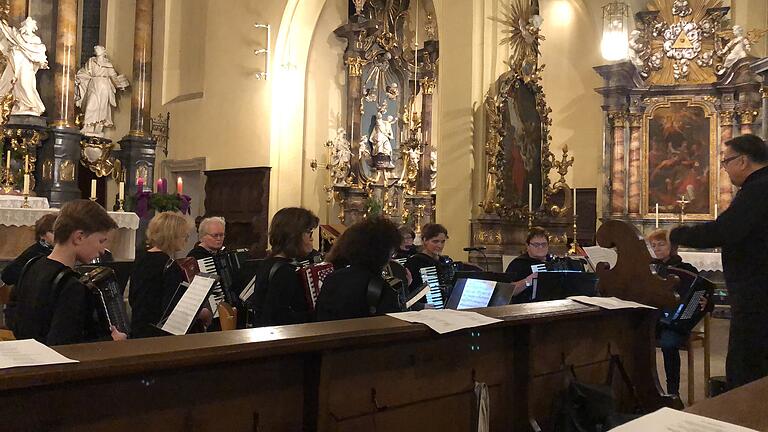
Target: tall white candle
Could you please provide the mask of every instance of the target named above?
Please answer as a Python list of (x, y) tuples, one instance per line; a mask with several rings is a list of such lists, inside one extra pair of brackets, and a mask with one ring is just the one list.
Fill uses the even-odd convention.
[(23, 194), (25, 195), (29, 195), (30, 189), (30, 175), (28, 174), (24, 174), (23, 181)]
[(574, 188), (573, 191), (573, 216), (576, 217), (577, 215), (577, 206), (576, 208), (577, 201), (577, 197), (576, 188)]
[(120, 181), (118, 185), (118, 196), (120, 201), (124, 200), (124, 187), (125, 185), (123, 181)]
[(655, 228), (659, 229), (659, 205), (657, 202), (655, 205)]
[(24, 171), (25, 173), (29, 172), (29, 154), (25, 155)]
[(7, 151), (6, 160), (6, 170), (10, 170), (11, 156), (11, 151), (9, 150)]
[(718, 211), (718, 205), (719, 204), (715, 203), (714, 208), (715, 218), (717, 218), (719, 214)]
[(529, 212), (532, 212), (533, 208), (533, 203), (532, 205), (533, 199), (533, 192), (532, 185), (533, 184), (529, 183), (529, 187), (528, 189), (529, 193), (529, 197), (528, 204)]
[(92, 179), (91, 184), (91, 192), (90, 197), (92, 198), (96, 198), (97, 185), (97, 181), (96, 179)]

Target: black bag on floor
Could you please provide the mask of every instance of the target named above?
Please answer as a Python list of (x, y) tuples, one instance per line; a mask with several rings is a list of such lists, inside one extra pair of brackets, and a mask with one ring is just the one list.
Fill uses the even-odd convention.
[[(565, 389), (556, 400), (552, 418), (555, 432), (603, 432), (632, 420), (640, 416), (640, 409), (636, 390), (630, 380), (619, 357), (615, 355), (611, 355), (608, 375), (604, 384), (591, 384), (579, 382), (572, 367), (565, 369)], [(617, 411), (617, 401), (613, 393), (612, 383), (616, 368), (620, 373), (624, 384), (628, 387), (634, 402), (633, 413), (621, 413)]]

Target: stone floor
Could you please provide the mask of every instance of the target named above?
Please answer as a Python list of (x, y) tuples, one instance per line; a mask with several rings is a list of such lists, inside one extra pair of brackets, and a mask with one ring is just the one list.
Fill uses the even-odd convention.
[[(725, 376), (725, 361), (728, 343), (729, 320), (713, 318), (711, 321), (711, 361), (710, 365), (711, 371), (711, 376)], [(694, 370), (693, 374), (695, 381), (695, 388), (694, 401), (700, 401), (704, 399), (705, 391), (704, 364), (704, 352), (702, 347), (698, 346), (694, 351)], [(685, 405), (689, 406), (688, 387), (688, 380), (690, 373), (687, 366), (687, 351), (681, 351), (681, 379), (680, 388), (681, 398)], [(657, 366), (662, 388), (666, 389), (666, 384), (661, 351), (657, 348)]]

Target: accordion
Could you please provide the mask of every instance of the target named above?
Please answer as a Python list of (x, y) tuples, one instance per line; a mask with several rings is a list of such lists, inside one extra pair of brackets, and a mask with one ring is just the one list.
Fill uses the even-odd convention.
[(81, 266), (76, 269), (81, 274), (79, 281), (84, 285), (89, 288), (91, 292), (97, 299), (100, 306), (97, 310), (99, 321), (105, 325), (108, 329), (113, 325), (121, 332), (127, 334), (130, 332), (128, 321), (123, 304), (123, 297), (114, 272), (111, 268), (96, 266)]
[(419, 272), (423, 282), (429, 286), (429, 290), (426, 295), (426, 302), (435, 308), (440, 309), (445, 307), (446, 300), (450, 297), (455, 277), (457, 264), (449, 257), (445, 256), (440, 256), (437, 265), (419, 268)]
[(679, 284), (676, 289), (680, 296), (680, 302), (674, 310), (664, 310), (660, 323), (679, 332), (688, 333), (693, 329), (706, 314), (707, 310), (702, 308), (700, 304), (702, 298), (706, 299), (711, 305), (711, 298), (714, 292), (715, 287), (714, 283), (705, 278), (691, 272), (673, 267), (666, 268), (667, 274), (677, 275), (680, 280)]
[(314, 311), (317, 300), (321, 290), (324, 279), (335, 270), (332, 263), (322, 262), (321, 263), (306, 265), (301, 267), (297, 270), (300, 276), (304, 288), (307, 304), (310, 311)]
[(222, 251), (210, 257), (197, 260), (199, 269), (202, 272), (212, 274), (219, 276), (220, 282), (227, 299), (231, 304), (234, 298), (231, 294), (235, 288), (238, 273), (241, 269), (243, 264), (248, 258), (248, 249), (238, 249), (236, 250), (228, 250)]

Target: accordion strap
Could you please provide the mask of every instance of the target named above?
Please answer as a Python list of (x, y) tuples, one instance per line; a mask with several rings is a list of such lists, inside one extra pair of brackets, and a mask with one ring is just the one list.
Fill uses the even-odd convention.
[(367, 288), (367, 292), (366, 297), (370, 315), (376, 315), (384, 287), (384, 281), (379, 277), (373, 276), (369, 281)]

